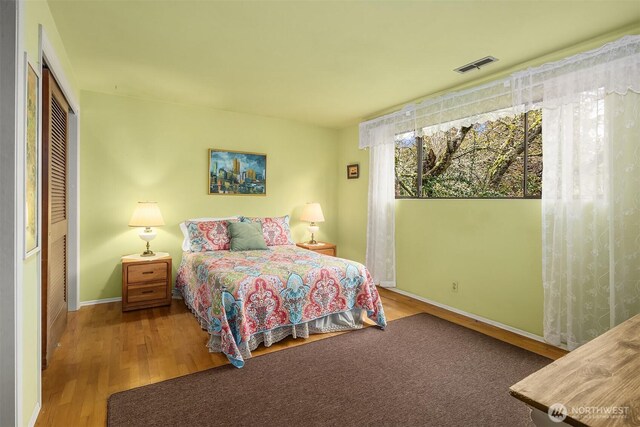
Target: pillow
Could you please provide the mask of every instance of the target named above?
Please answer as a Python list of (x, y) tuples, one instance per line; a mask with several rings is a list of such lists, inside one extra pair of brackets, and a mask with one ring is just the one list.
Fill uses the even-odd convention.
[(258, 222), (228, 222), (228, 225), (231, 238), (230, 249), (232, 251), (259, 250), (267, 250), (267, 246), (264, 239), (262, 231), (262, 225)]
[(190, 243), (190, 251), (195, 252), (226, 250), (230, 250), (230, 237), (228, 229), (229, 222), (237, 222), (237, 219), (231, 219), (229, 220), (201, 221), (186, 221), (185, 225), (188, 231)]
[(296, 243), (292, 240), (291, 235), (289, 221), (289, 214), (282, 217), (260, 218), (255, 218), (241, 217), (241, 221), (248, 222), (261, 222), (263, 234), (267, 246), (289, 245), (293, 245)]
[(231, 216), (233, 217), (210, 218), (203, 218), (189, 219), (179, 224), (179, 226), (183, 234), (182, 251), (191, 251), (191, 244), (189, 236), (189, 232), (187, 229), (186, 222), (188, 221), (192, 222), (213, 221), (227, 220), (238, 219), (238, 216)]

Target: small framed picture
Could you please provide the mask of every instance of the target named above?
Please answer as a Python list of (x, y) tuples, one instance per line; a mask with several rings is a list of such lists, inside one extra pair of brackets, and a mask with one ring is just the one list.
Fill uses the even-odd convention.
[(347, 178), (350, 179), (358, 179), (359, 177), (359, 164), (349, 164), (351, 165), (347, 165)]

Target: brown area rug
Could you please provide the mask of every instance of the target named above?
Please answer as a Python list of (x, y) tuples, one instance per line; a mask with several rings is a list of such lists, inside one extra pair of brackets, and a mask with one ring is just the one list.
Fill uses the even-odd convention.
[(131, 426), (296, 425), (457, 426), (531, 426), (528, 408), (508, 394), (509, 386), (549, 363), (548, 359), (427, 314), (419, 314), (391, 322), (385, 331), (372, 327), (250, 359), (241, 370), (228, 365), (114, 394), (108, 400), (108, 427)]

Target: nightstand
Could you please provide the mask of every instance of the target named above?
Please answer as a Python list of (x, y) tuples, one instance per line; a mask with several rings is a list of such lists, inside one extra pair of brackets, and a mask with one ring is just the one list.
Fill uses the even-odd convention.
[(172, 297), (171, 293), (172, 259), (168, 253), (159, 252), (150, 257), (143, 257), (139, 255), (130, 255), (122, 257), (122, 311), (128, 311), (138, 309), (170, 305)]
[(316, 244), (311, 244), (304, 242), (306, 243), (297, 243), (296, 245), (299, 247), (319, 253), (336, 257), (337, 252), (337, 248), (335, 244), (328, 243), (324, 242), (319, 242)]

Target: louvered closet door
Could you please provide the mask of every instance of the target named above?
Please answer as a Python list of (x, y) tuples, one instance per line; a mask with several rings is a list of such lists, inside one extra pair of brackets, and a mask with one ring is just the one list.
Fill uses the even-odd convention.
[(42, 195), (43, 199), (42, 286), (42, 312), (43, 368), (46, 368), (66, 326), (67, 314), (67, 268), (68, 200), (68, 140), (69, 106), (49, 70), (45, 69), (43, 73), (43, 175)]

